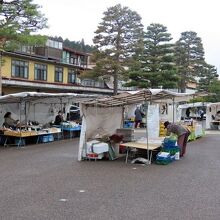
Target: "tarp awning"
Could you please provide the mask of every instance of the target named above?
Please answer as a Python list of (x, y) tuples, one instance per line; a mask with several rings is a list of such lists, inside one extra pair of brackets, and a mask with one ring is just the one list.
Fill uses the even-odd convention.
[(203, 102), (196, 102), (194, 103), (189, 103), (177, 106), (179, 107), (177, 108), (183, 109), (190, 108), (201, 107), (205, 107), (211, 103)]
[(0, 104), (14, 103), (18, 103), (26, 101), (34, 102), (35, 101), (42, 101), (45, 100), (46, 102), (49, 97), (51, 102), (52, 102), (54, 97), (54, 99), (55, 103), (57, 101), (56, 98), (64, 100), (62, 101), (64, 102), (69, 100), (69, 99), (84, 100), (88, 100), (96, 98), (98, 96), (92, 95), (83, 94), (69, 93), (50, 93), (32, 92), (23, 92), (19, 93), (16, 93), (3, 96), (0, 97)]
[(110, 97), (100, 98), (87, 102), (82, 102), (86, 105), (93, 106), (91, 105), (98, 106), (109, 107), (127, 105), (138, 103), (140, 103), (144, 101), (149, 101), (168, 100), (172, 100), (180, 102), (181, 101), (187, 101), (195, 97), (200, 96), (200, 94), (195, 92), (189, 93), (179, 93), (161, 89), (144, 89), (139, 91), (125, 92), (118, 95), (112, 96)]

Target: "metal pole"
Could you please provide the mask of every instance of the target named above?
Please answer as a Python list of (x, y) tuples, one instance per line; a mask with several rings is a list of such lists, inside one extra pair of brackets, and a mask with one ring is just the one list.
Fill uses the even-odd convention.
[(122, 109), (122, 117), (121, 126), (123, 129), (124, 125), (125, 117), (124, 119), (125, 106), (123, 106)]
[(25, 100), (25, 113), (24, 111), (25, 115), (25, 129), (27, 125), (28, 125), (27, 122), (27, 102)]
[(148, 164), (150, 164), (149, 155), (149, 147), (148, 132), (148, 125), (147, 120), (148, 116), (147, 118), (148, 113), (147, 115), (148, 111), (148, 105), (146, 97), (145, 98), (145, 112), (146, 126), (146, 132), (147, 146), (147, 156)]
[(175, 102), (174, 101), (175, 98), (174, 97), (172, 98), (173, 102), (173, 124), (175, 120), (174, 121), (174, 116), (175, 112), (174, 107)]

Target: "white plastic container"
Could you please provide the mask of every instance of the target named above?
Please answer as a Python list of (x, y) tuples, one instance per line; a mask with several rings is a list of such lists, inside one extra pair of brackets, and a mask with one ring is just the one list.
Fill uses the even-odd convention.
[(110, 151), (109, 150), (109, 145), (107, 143), (101, 142), (102, 143), (93, 144), (92, 148), (93, 146), (93, 152), (98, 154), (106, 152)]
[(180, 152), (179, 151), (175, 153), (175, 160), (179, 160), (180, 158)]
[(88, 153), (92, 152), (92, 148), (93, 144), (95, 144), (100, 143), (100, 142), (96, 140), (91, 140), (93, 141), (90, 141), (86, 143), (86, 149), (87, 147), (86, 152), (87, 153)]

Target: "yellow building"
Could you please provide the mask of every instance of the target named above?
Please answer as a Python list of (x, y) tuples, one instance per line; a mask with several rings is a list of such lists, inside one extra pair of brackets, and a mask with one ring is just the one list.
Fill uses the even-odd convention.
[(2, 85), (2, 94), (8, 94), (26, 91), (51, 92), (67, 92), (84, 93), (111, 94), (112, 90), (105, 87), (104, 83), (92, 80), (80, 80), (79, 77), (81, 71), (88, 69), (89, 63), (89, 54), (76, 51), (72, 49), (63, 47), (62, 42), (55, 41), (49, 39), (44, 47), (22, 47), (21, 50), (14, 52), (1, 52), (2, 63), (1, 67)]

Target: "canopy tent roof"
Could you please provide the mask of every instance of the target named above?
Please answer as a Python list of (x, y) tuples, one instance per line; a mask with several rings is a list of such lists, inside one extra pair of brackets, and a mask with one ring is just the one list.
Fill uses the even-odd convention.
[(91, 106), (109, 107), (118, 106), (128, 105), (133, 104), (140, 103), (144, 101), (155, 101), (155, 102), (160, 100), (173, 101), (181, 102), (182, 101), (187, 101), (195, 97), (200, 96), (204, 96), (204, 93), (178, 93), (167, 90), (159, 89), (144, 89), (139, 91), (125, 92), (118, 95), (113, 96), (109, 97), (100, 98), (88, 101), (83, 102), (83, 104)]
[(196, 102), (194, 103), (189, 103), (177, 106), (179, 107), (177, 108), (184, 109), (188, 108), (201, 107), (205, 107), (211, 103), (207, 102)]
[(22, 92), (20, 93), (16, 93), (3, 96), (0, 97), (0, 104), (18, 103), (25, 102), (33, 102), (37, 101), (44, 102), (48, 103), (48, 98), (50, 101), (49, 103), (56, 103), (58, 98), (59, 99), (64, 103), (64, 102), (68, 102), (69, 100), (74, 98), (74, 101), (78, 102), (77, 101), (88, 100), (96, 98), (98, 96), (92, 95), (83, 94), (69, 93), (49, 93), (31, 92)]
[(215, 102), (217, 103), (210, 103), (207, 105), (208, 107), (215, 106), (220, 106), (220, 102)]

